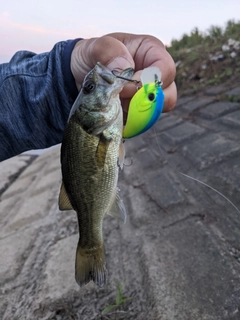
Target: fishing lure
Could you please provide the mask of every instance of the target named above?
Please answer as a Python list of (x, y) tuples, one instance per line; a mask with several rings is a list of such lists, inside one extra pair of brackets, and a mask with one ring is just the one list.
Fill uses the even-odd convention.
[(146, 131), (152, 127), (159, 119), (163, 109), (164, 101), (164, 94), (162, 89), (161, 74), (160, 70), (156, 67), (150, 67), (143, 70), (141, 77), (142, 86), (136, 93), (133, 97), (130, 102), (126, 124), (123, 131), (123, 138), (126, 139), (134, 137)]

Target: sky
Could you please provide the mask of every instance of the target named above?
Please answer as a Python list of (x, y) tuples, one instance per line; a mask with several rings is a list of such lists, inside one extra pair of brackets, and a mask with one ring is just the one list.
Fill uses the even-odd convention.
[(152, 0), (148, 1), (142, 0), (101, 0), (69, 0), (65, 1), (57, 0), (2, 0), (0, 11), (0, 63), (8, 62), (13, 54), (19, 50), (29, 50), (38, 53), (49, 51), (59, 41), (81, 37), (83, 38), (98, 37), (111, 32), (125, 32), (141, 34), (149, 34), (157, 37), (165, 44), (170, 44), (172, 39), (180, 39), (184, 33), (189, 33), (196, 27), (205, 32), (212, 25), (216, 25), (224, 27), (227, 21), (231, 19), (240, 20), (240, 0), (203, 0), (199, 1), (189, 0), (169, 0), (165, 1), (157, 0)]

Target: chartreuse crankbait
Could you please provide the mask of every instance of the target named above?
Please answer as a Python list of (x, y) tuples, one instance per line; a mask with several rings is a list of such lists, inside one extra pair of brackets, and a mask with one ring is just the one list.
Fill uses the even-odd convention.
[(123, 131), (123, 138), (126, 139), (134, 137), (146, 131), (150, 128), (156, 123), (160, 116), (162, 112), (164, 103), (164, 94), (162, 89), (161, 74), (160, 70), (156, 67), (150, 67), (143, 70), (141, 77), (142, 86), (136, 93), (133, 97), (130, 102), (126, 124)]

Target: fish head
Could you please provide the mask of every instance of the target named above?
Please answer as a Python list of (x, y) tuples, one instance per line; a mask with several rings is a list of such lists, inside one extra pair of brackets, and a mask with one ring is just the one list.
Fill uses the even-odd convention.
[[(117, 77), (113, 74), (111, 70), (106, 67), (99, 62), (98, 62), (94, 68), (88, 73), (84, 80), (81, 91), (81, 104), (91, 109), (90, 111), (103, 111), (111, 105), (110, 100), (117, 98), (119, 94), (128, 81)], [(134, 72), (133, 68), (127, 68), (121, 72), (121, 76), (130, 80)]]

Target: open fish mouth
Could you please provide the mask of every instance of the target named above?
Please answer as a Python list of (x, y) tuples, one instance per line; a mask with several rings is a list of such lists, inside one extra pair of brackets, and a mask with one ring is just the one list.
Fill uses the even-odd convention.
[[(107, 83), (111, 85), (115, 83), (113, 82), (116, 82), (116, 78), (118, 78), (115, 74), (115, 72), (114, 72), (103, 65), (99, 62), (95, 65), (96, 71), (102, 79), (106, 81)], [(128, 81), (129, 78), (130, 80), (134, 73), (134, 69), (132, 68), (127, 68), (123, 70), (121, 69), (116, 69), (121, 77), (123, 77), (120, 79)], [(122, 80), (121, 82), (123, 82)]]

